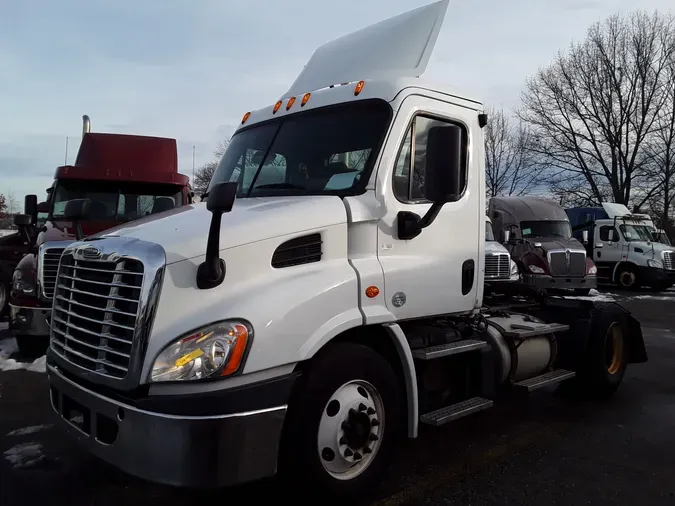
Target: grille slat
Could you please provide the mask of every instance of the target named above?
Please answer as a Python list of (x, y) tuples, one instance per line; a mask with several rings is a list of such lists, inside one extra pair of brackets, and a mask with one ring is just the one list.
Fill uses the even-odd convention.
[(56, 279), (60, 258), (65, 249), (64, 247), (56, 247), (52, 248), (45, 248), (42, 253), (38, 261), (39, 261), (41, 265), (39, 282), (42, 289), (43, 297), (47, 299), (52, 299), (55, 291)]
[(485, 279), (506, 279), (510, 278), (510, 255), (503, 253), (498, 254), (492, 253), (485, 254)]
[(569, 263), (568, 265), (567, 253), (563, 251), (549, 253), (550, 265), (550, 271), (553, 276), (584, 276), (586, 273), (586, 253), (578, 252), (570, 252), (569, 257)]
[(664, 267), (665, 270), (675, 270), (675, 252), (671, 251), (667, 251), (663, 253)]
[(51, 342), (52, 349), (62, 358), (78, 366), (115, 379), (124, 379), (129, 371), (144, 276), (143, 263), (135, 259), (103, 260), (78, 260), (69, 252), (62, 255), (54, 296)]

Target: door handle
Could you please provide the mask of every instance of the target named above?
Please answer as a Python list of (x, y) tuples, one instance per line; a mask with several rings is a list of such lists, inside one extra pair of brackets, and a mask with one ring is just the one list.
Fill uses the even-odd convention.
[(603, 243), (596, 243), (595, 246), (597, 248), (601, 248), (603, 247)]

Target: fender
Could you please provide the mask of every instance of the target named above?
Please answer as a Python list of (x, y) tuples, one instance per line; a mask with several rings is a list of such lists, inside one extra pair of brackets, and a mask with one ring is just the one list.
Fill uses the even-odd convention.
[(418, 434), (419, 413), (418, 412), (418, 391), (415, 366), (409, 344), (400, 326), (396, 323), (388, 323), (383, 326), (393, 341), (398, 352), (402, 367), (406, 389), (406, 394), (408, 421), (408, 438), (417, 438)]

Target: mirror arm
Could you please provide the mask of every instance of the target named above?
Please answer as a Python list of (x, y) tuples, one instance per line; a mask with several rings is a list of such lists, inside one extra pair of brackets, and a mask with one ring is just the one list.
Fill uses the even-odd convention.
[(224, 261), (219, 257), (220, 241), (220, 231), (222, 216), (222, 212), (218, 212), (214, 211), (210, 225), (209, 236), (208, 234), (206, 253), (204, 262), (199, 266), (197, 274), (197, 284), (199, 289), (208, 289), (213, 288), (221, 284), (225, 277), (226, 267)]
[(408, 211), (400, 211), (397, 216), (398, 226), (398, 238), (401, 240), (410, 240), (418, 236), (423, 229), (431, 225), (437, 217), (445, 202), (434, 202), (422, 218), (415, 213)]

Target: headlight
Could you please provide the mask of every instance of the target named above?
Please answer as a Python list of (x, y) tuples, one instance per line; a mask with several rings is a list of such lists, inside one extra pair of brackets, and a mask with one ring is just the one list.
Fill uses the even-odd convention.
[(537, 274), (542, 274), (545, 272), (544, 269), (538, 266), (534, 265), (529, 265), (528, 267), (531, 272)]
[(16, 270), (13, 275), (12, 282), (12, 290), (21, 294), (26, 295), (32, 295), (35, 291), (35, 285), (34, 276), (32, 276), (32, 272), (25, 272), (20, 270)]
[(210, 325), (177, 340), (172, 343), (163, 350), (154, 361), (150, 378), (152, 382), (175, 381), (186, 381), (229, 376), (238, 371), (244, 357), (248, 344), (252, 338), (252, 330), (248, 324), (238, 321), (224, 321)]
[(594, 265), (588, 269), (587, 275), (596, 275), (597, 273), (597, 267)]
[(510, 275), (513, 276), (517, 275), (519, 272), (517, 264), (511, 259), (510, 262)]
[(662, 263), (656, 260), (650, 260), (647, 260), (647, 265), (652, 268), (664, 269)]

